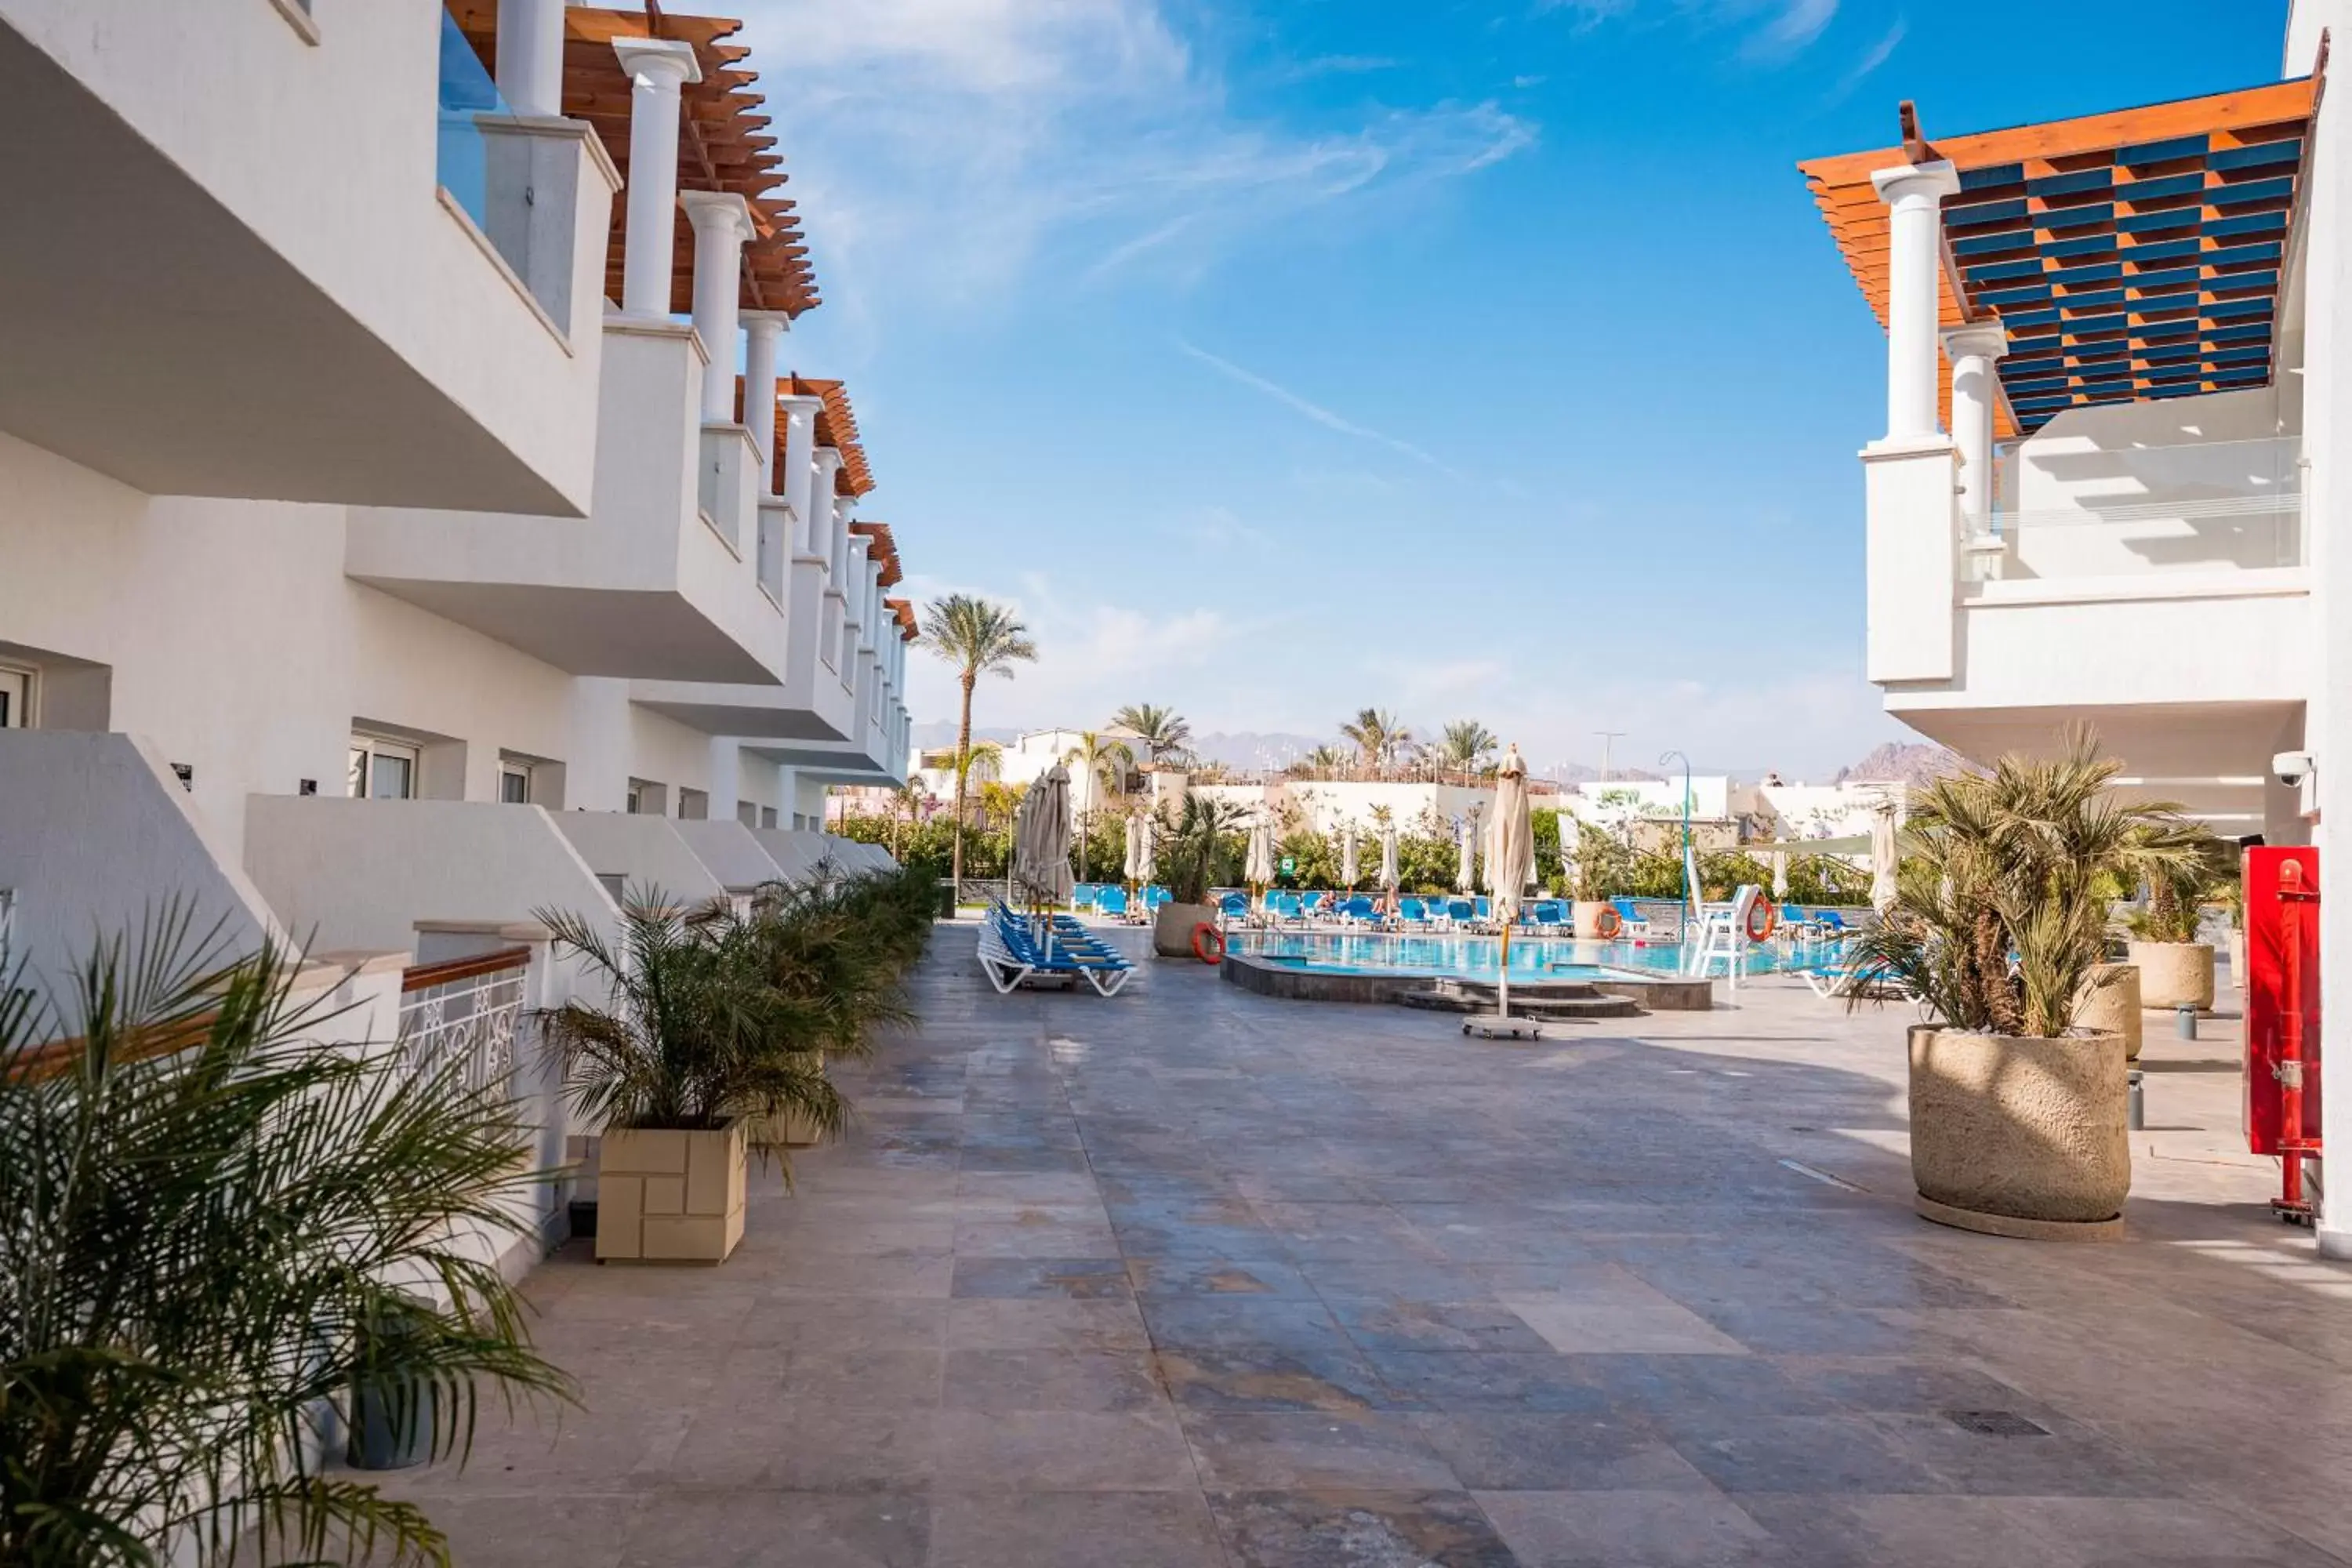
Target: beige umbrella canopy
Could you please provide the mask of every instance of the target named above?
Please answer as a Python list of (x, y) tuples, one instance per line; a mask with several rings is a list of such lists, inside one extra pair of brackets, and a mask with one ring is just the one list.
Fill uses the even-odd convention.
[(1457, 823), (1457, 862), (1456, 890), (1468, 895), (1475, 890), (1475, 819), (1466, 816)]
[(1272, 822), (1262, 817), (1253, 825), (1248, 840), (1244, 880), (1254, 886), (1266, 886), (1275, 879), (1274, 830)]
[(1352, 889), (1360, 877), (1359, 838), (1357, 826), (1351, 820), (1343, 827), (1341, 840), (1340, 879), (1343, 887)]
[(1510, 936), (1527, 885), (1535, 874), (1534, 845), (1525, 764), (1515, 744), (1507, 749), (1496, 775), (1496, 793), (1486, 831), (1486, 887), (1503, 933), (1498, 974), (1498, 1015), (1507, 1019)]
[(1381, 857), (1377, 885), (1392, 893), (1400, 887), (1400, 875), (1397, 832), (1391, 821), (1381, 826)]
[(1870, 836), (1873, 868), (1872, 903), (1882, 915), (1891, 909), (1897, 896), (1897, 858), (1895, 816), (1892, 803), (1879, 805), (1874, 816)]

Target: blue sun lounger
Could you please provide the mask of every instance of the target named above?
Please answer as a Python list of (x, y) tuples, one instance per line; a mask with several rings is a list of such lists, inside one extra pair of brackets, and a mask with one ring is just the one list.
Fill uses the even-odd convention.
[(982, 921), (977, 957), (986, 977), (1000, 994), (1007, 994), (1033, 979), (1050, 978), (1075, 982), (1081, 978), (1101, 996), (1115, 996), (1133, 974), (1133, 963), (1070, 917), (1055, 917), (1043, 940), (1024, 917), (998, 903)]

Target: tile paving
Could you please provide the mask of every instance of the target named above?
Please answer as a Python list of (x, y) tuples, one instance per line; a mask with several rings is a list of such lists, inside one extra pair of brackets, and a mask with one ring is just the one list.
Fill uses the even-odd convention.
[(2225, 1020), (2195, 1044), (2149, 1037), (2151, 1132), (2138, 1135), (2128, 1240), (2069, 1248), (1940, 1231), (1907, 1210), (1899, 1012), (1843, 1015), (1794, 985), (1751, 984), (1717, 1012), (1560, 1027), (1537, 1047), (1466, 1042), (1440, 1017), (1255, 998), (1192, 966), (1151, 968), (1124, 996), (992, 994), (969, 968), (969, 934), (946, 931), (917, 982), (922, 1024), (845, 1079), (865, 1113), (853, 1139), (758, 1180), (743, 1249), (719, 1270), (598, 1268), (572, 1247), (530, 1279), (542, 1347), (581, 1378), (584, 1409), (485, 1424), (469, 1463), (392, 1479), (450, 1531), (458, 1563), (504, 1568), (772, 1563), (801, 1568), (1563, 1568), (1571, 1564), (2316, 1564), (2352, 1562), (2352, 1276), (2261, 1215), (2270, 1171), (2237, 1150), (2234, 1052)]

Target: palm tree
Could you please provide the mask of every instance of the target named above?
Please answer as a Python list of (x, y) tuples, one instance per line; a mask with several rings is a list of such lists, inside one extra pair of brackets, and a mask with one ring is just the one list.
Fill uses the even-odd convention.
[(530, 1350), (522, 1303), (476, 1239), (509, 1234), (538, 1178), (517, 1155), (531, 1138), (506, 1081), (467, 1082), (468, 1061), (415, 1067), (399, 1050), (320, 1043), (339, 1027), (332, 1010), (293, 997), (299, 964), (268, 949), (241, 959), (169, 905), (131, 941), (108, 942), (55, 1002), (0, 974), (0, 1563), (448, 1562), (446, 1539), (420, 1508), (318, 1464), (324, 1412), (356, 1387), (384, 1402), (397, 1438), (441, 1457), (467, 1452), (480, 1397), (570, 1400), (571, 1381)]
[(1170, 708), (1146, 703), (1127, 705), (1113, 715), (1112, 723), (1134, 731), (1142, 738), (1153, 763), (1183, 752), (1192, 736), (1189, 722)]
[(1401, 749), (1412, 742), (1411, 732), (1399, 723), (1392, 712), (1367, 707), (1351, 721), (1340, 726), (1340, 734), (1356, 746), (1366, 769), (1375, 772), (1391, 762)]
[(1347, 765), (1347, 755), (1340, 748), (1326, 744), (1318, 746), (1305, 758), (1305, 763), (1310, 773), (1318, 777), (1336, 773)]
[(931, 603), (926, 610), (923, 638), (938, 656), (957, 668), (961, 689), (954, 834), (950, 869), (960, 898), (964, 834), (965, 774), (971, 748), (971, 710), (975, 684), (983, 673), (1012, 679), (1015, 662), (1034, 662), (1038, 653), (1025, 626), (1008, 608), (977, 597), (960, 594)]
[[(1107, 795), (1115, 799), (1120, 793), (1120, 781), (1134, 761), (1132, 751), (1124, 742), (1105, 739), (1096, 731), (1082, 731), (1078, 744), (1068, 749), (1062, 761), (1076, 765), (1095, 782), (1095, 788), (1088, 792), (1089, 801)], [(1082, 816), (1079, 835), (1079, 879), (1088, 880), (1088, 849), (1093, 812), (1092, 806)]]
[(1475, 719), (1448, 723), (1435, 752), (1438, 762), (1460, 770), (1465, 784), (1499, 744), (1499, 738)]

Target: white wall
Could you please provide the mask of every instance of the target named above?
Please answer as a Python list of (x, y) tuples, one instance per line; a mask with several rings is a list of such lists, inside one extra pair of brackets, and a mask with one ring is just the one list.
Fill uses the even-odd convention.
[(661, 817), (592, 811), (571, 811), (554, 815), (551, 820), (590, 868), (600, 878), (619, 878), (626, 897), (658, 891), (668, 901), (682, 908), (725, 897), (727, 889), (681, 836), (681, 825)]
[[(2298, 564), (2301, 553), (2297, 456), (2277, 391), (2269, 387), (2197, 397), (2107, 405), (2064, 412), (2015, 448), (2008, 505), (2014, 504), (2014, 556), (2003, 574), (2010, 577), (2074, 577), (2189, 571), (2241, 570)], [(2249, 511), (2231, 503), (2275, 499), (2277, 508)]]
[(297, 937), (320, 949), (415, 950), (418, 921), (527, 921), (541, 907), (609, 915), (612, 906), (584, 859), (553, 826), (554, 818), (541, 807), (472, 802), (350, 800), (256, 795), (247, 803), (247, 866), (253, 879)]
[(171, 900), (180, 900), (194, 935), (217, 930), (231, 952), (244, 953), (281, 934), (260, 891), (246, 878), (172, 777), (165, 760), (125, 735), (0, 730), (0, 890), (11, 894), (8, 961), (25, 960), (56, 984), (89, 956), (96, 941), (133, 934)]
[[(437, 87), (442, 6), (435, 0), (384, 0), (317, 5), (317, 42), (307, 42), (268, 0), (155, 5), (150, 0), (0, 0), (0, 23), (26, 37), (447, 400), (458, 405), (540, 478), (536, 488), (517, 473), (506, 489), (519, 498), (537, 488), (554, 505), (585, 508), (593, 472), (598, 320), (611, 191), (593, 174), (583, 184), (577, 247), (568, 344), (551, 332), (437, 195)], [(396, 446), (404, 432), (370, 418), (388, 408), (352, 410), (354, 442)], [(123, 213), (122, 243), (135, 244), (136, 216)], [(120, 378), (126, 367), (109, 363), (98, 373)], [(170, 270), (169, 246), (150, 261)], [(192, 307), (158, 299), (157, 311)]]

